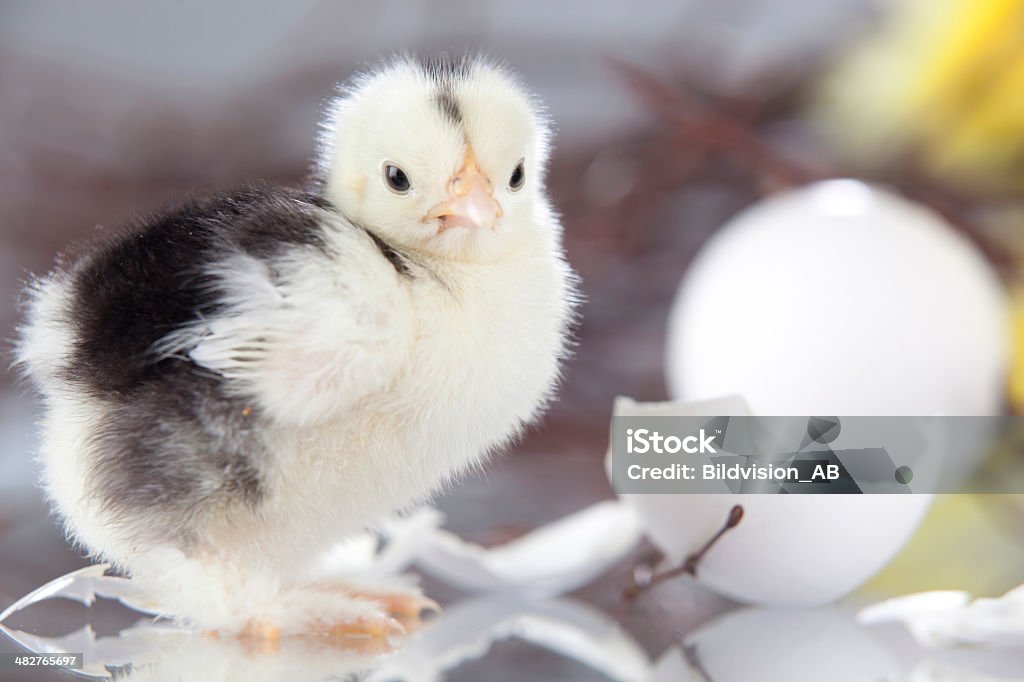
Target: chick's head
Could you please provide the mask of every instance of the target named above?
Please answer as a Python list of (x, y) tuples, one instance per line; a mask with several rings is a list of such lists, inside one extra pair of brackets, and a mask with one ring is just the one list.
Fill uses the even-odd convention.
[(333, 104), (323, 135), (319, 172), (327, 198), (348, 218), (397, 246), (432, 257), (463, 261), (492, 261), (538, 237), (537, 232), (552, 229), (544, 186), (550, 132), (548, 122), (538, 104), (505, 69), (479, 58), (425, 61), (405, 57), (356, 79)]

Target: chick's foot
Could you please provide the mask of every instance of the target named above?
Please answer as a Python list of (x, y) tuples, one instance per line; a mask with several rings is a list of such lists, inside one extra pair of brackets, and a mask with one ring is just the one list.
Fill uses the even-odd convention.
[(436, 620), (442, 612), (440, 605), (414, 588), (400, 589), (377, 589), (332, 582), (322, 588), (340, 593), (352, 598), (377, 604), (407, 631), (415, 631)]

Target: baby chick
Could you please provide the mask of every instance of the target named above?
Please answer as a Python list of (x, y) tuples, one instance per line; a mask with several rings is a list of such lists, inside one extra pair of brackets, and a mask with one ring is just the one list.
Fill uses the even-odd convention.
[(45, 490), (70, 537), (93, 556), (130, 574), (167, 613), (201, 628), (225, 632), (382, 634), (398, 629), (387, 613), (409, 607), (399, 594), (359, 595), (351, 586), (317, 583), (310, 569), (332, 544), (398, 510), (414, 505), (509, 441), (541, 413), (556, 384), (574, 302), (573, 275), (562, 254), (561, 229), (544, 190), (550, 130), (536, 102), (506, 70), (479, 58), (422, 62), (404, 57), (358, 78), (330, 106), (313, 185), (305, 191), (262, 185), (190, 201), (69, 258), (29, 287), (27, 313), (18, 348), (19, 361), (46, 403), (39, 458)]

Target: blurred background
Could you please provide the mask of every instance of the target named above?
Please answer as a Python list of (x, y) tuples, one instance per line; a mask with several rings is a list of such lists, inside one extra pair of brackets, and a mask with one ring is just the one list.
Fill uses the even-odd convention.
[[(299, 186), (310, 168), (319, 115), (336, 82), (396, 51), (432, 53), (478, 48), (506, 60), (546, 102), (558, 129), (549, 185), (564, 218), (568, 258), (582, 277), (586, 302), (562, 396), (546, 419), (515, 451), (441, 501), (451, 528), (474, 540), (492, 544), (612, 494), (602, 469), (613, 397), (622, 394), (649, 401), (667, 398), (664, 363), (668, 312), (688, 266), (707, 239), (739, 212), (774, 192), (828, 177), (856, 177), (878, 182), (934, 211), (978, 248), (1007, 290), (1006, 314), (1015, 320), (1017, 273), (1024, 260), (1024, 3), (1016, 0), (661, 0), (643, 3), (613, 0), (574, 5), (539, 1), (329, 2), (325, 0), (178, 2), (7, 0), (0, 9), (0, 335), (13, 338), (19, 289), (30, 273), (43, 273), (67, 243), (91, 238), (192, 190), (234, 186), (258, 178)], [(1010, 496), (941, 499), (907, 549), (863, 593), (870, 596), (950, 586), (994, 595), (1024, 581), (1024, 540), (1020, 505)], [(84, 561), (67, 547), (35, 489), (32, 460), (34, 403), (10, 373), (0, 373), (0, 605)], [(682, 631), (723, 607), (718, 597), (688, 592), (622, 618), (669, 617)], [(997, 397), (1005, 412), (1024, 410), (1024, 372), (1014, 370)], [(1012, 442), (998, 456), (1018, 456)], [(601, 599), (617, 610), (611, 589)]]

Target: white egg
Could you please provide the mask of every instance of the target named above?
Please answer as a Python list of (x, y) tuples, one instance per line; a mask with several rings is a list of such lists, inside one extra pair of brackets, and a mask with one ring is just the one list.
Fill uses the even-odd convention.
[(773, 196), (744, 211), (714, 235), (688, 270), (671, 313), (666, 373), (671, 393), (678, 399), (703, 400), (741, 394), (754, 414), (988, 415), (1000, 413), (1008, 351), (1007, 300), (996, 275), (977, 249), (932, 211), (893, 194), (853, 180), (831, 180)]
[[(1007, 302), (997, 277), (978, 251), (933, 212), (888, 192), (851, 180), (832, 180), (774, 196), (750, 208), (721, 229), (702, 250), (686, 274), (671, 314), (667, 361), (668, 383), (674, 398), (685, 403), (740, 395), (754, 415), (998, 415), (1008, 358)], [(640, 513), (654, 542), (675, 562), (697, 549), (721, 527), (734, 503), (745, 506), (744, 520), (704, 557), (697, 580), (727, 596), (753, 604), (810, 605), (831, 602), (853, 590), (889, 562), (915, 530), (931, 502), (927, 495), (802, 496), (628, 495), (622, 497)], [(650, 412), (644, 406), (622, 403), (615, 413)]]

